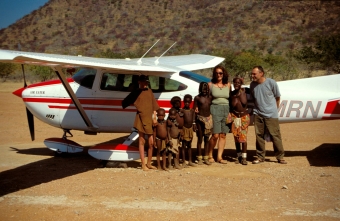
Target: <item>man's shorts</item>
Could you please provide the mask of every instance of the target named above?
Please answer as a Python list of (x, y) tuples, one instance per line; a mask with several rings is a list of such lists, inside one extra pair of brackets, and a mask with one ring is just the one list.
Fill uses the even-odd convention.
[(230, 129), (226, 123), (226, 119), (229, 113), (229, 105), (221, 105), (212, 104), (210, 107), (210, 111), (212, 115), (213, 123), (213, 134), (218, 134), (223, 133), (228, 134)]

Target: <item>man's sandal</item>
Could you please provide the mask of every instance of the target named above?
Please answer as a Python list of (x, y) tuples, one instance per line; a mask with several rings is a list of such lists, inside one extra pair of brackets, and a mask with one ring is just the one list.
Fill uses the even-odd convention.
[(252, 164), (257, 164), (265, 162), (264, 161), (264, 159), (259, 158), (257, 159), (253, 161), (252, 160)]
[(281, 164), (287, 164), (287, 162), (283, 159), (278, 159), (278, 163)]

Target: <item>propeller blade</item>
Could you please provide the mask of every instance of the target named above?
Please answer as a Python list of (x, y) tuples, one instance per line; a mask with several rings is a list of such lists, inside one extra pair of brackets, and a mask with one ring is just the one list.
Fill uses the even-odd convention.
[(33, 114), (27, 109), (29, 108), (26, 108), (27, 117), (30, 133), (32, 142), (33, 141), (35, 140), (34, 123), (34, 119)]

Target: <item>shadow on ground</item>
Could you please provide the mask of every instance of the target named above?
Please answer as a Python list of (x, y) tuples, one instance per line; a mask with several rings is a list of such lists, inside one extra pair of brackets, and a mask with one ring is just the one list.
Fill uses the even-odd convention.
[[(0, 173), (0, 196), (2, 196), (23, 189), (29, 188), (40, 184), (86, 172), (103, 167), (102, 161), (96, 159), (87, 154), (89, 146), (85, 146), (83, 152), (79, 153), (57, 155), (52, 151), (45, 147), (41, 147), (24, 149), (19, 149), (14, 147), (10, 147), (11, 151), (15, 151), (19, 154), (46, 156), (50, 156), (51, 158), (46, 159), (20, 166), (16, 168), (1, 172)], [(128, 167), (139, 167), (140, 163), (134, 161), (126, 163)], [(126, 138), (121, 138), (115, 139), (107, 141), (111, 143), (119, 143)]]
[[(325, 143), (316, 147), (312, 150), (308, 151), (285, 151), (285, 158), (289, 164), (289, 157), (295, 157), (299, 156), (306, 157), (309, 162), (310, 166), (321, 167), (340, 167), (340, 144), (329, 143)], [(236, 151), (231, 149), (226, 149), (223, 154), (228, 161), (235, 161)], [(252, 157), (257, 155), (255, 150), (251, 150), (247, 152), (248, 157), (248, 161), (253, 161), (251, 160), (256, 159)], [(274, 151), (267, 147), (266, 156), (267, 157), (274, 157)], [(215, 149), (214, 156), (216, 156), (217, 152)], [(268, 158), (265, 160), (270, 161)]]
[[(84, 147), (83, 153), (69, 154), (59, 157), (53, 157), (54, 153), (46, 148), (44, 147), (25, 149), (17, 149), (12, 147), (10, 148), (20, 154), (36, 155), (51, 156), (51, 158), (45, 159), (2, 172), (0, 174), (0, 196), (2, 196), (19, 190), (29, 188), (44, 183), (93, 170), (97, 168), (103, 167), (102, 162), (93, 158), (87, 154), (89, 147)], [(310, 151), (287, 151), (284, 153), (289, 164), (289, 158), (299, 156), (306, 156), (311, 166), (324, 167), (340, 167), (340, 144), (329, 144), (325, 143), (317, 147)], [(226, 149), (223, 154), (227, 160), (232, 162), (236, 159), (228, 156), (236, 156), (235, 150), (231, 149)], [(136, 161), (127, 162), (127, 166), (136, 168), (140, 167), (140, 163)], [(252, 161), (252, 156), (256, 155), (255, 149), (248, 151), (248, 161)], [(121, 142), (125, 138), (121, 138), (108, 141), (111, 143)], [(273, 158), (274, 154), (273, 150), (268, 150), (266, 155)], [(216, 149), (214, 151), (214, 157), (217, 153)], [(154, 160), (153, 165), (157, 164)], [(194, 155), (196, 151), (194, 148)]]

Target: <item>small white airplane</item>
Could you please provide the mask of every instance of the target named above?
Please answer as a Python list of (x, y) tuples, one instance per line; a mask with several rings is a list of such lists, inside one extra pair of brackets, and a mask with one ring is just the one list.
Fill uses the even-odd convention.
[[(0, 62), (7, 63), (14, 63), (49, 66), (55, 71), (59, 79), (33, 84), (26, 87), (26, 80), (24, 87), (12, 92), (22, 98), (26, 106), (30, 132), (32, 140), (34, 140), (34, 130), (33, 115), (45, 123), (63, 130), (63, 138), (48, 138), (44, 142), (48, 148), (59, 153), (65, 152), (69, 153), (82, 152), (84, 148), (79, 144), (66, 138), (72, 136), (70, 130), (84, 131), (85, 134), (109, 133), (130, 133), (136, 111), (133, 105), (123, 110), (121, 103), (131, 90), (138, 87), (137, 79), (140, 74), (148, 75), (150, 80), (150, 87), (153, 91), (160, 107), (169, 110), (171, 106), (170, 99), (174, 96), (182, 97), (186, 94), (197, 95), (200, 81), (210, 82), (210, 79), (192, 72), (196, 70), (211, 68), (222, 62), (224, 58), (206, 55), (197, 54), (174, 56), (163, 56), (166, 52), (159, 57), (144, 58), (145, 54), (139, 59), (110, 59), (26, 52), (5, 50), (0, 50)], [(279, 109), (280, 122), (298, 122), (319, 120), (340, 119), (340, 74), (326, 76), (278, 82), (281, 93), (281, 103)], [(138, 138), (138, 132), (133, 129), (131, 134), (123, 144), (114, 145), (110, 144), (102, 144), (89, 148), (88, 153), (95, 158), (106, 161), (128, 161), (140, 159), (138, 148), (130, 145)], [(75, 68), (80, 69), (70, 78), (66, 79), (63, 68)]]

